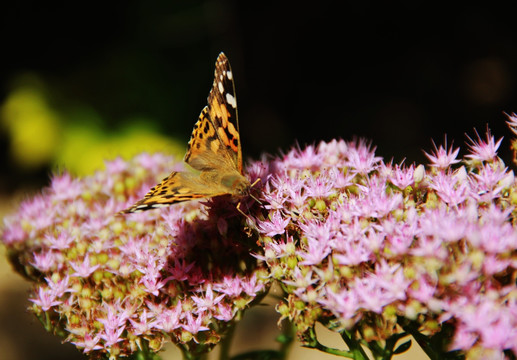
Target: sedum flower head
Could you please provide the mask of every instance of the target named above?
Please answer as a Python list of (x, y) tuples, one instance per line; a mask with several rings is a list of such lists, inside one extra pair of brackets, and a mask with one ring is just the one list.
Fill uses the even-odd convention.
[(17, 213), (6, 218), (2, 236), (12, 262), (21, 273), (34, 281), (30, 310), (35, 313), (49, 330), (61, 335), (91, 357), (103, 356), (115, 358), (146, 350), (156, 352), (169, 340), (192, 353), (205, 351), (217, 343), (226, 330), (255, 299), (266, 291), (269, 281), (264, 274), (264, 266), (249, 254), (249, 248), (257, 248), (253, 236), (244, 233), (241, 215), (235, 209), (235, 205), (221, 198), (210, 201), (205, 208), (198, 203), (183, 203), (166, 209), (121, 216), (115, 214), (144, 195), (160, 176), (177, 166), (164, 156), (143, 154), (128, 162), (118, 159), (106, 164), (106, 171), (81, 179), (75, 179), (66, 173), (54, 177), (49, 188), (39, 195), (22, 203)]
[(186, 202), (163, 209), (122, 216), (114, 215), (145, 195), (160, 177), (179, 166), (163, 156), (143, 154), (129, 161), (118, 159), (108, 163), (105, 171), (78, 180), (65, 173), (54, 177), (48, 189), (21, 204), (17, 213), (5, 219), (1, 236), (15, 269), (34, 281), (30, 307), (49, 330), (61, 335), (91, 357), (124, 357), (140, 351), (156, 352), (169, 340), (191, 354), (201, 354), (212, 348), (247, 308), (261, 300), (273, 280), (280, 284), (285, 294), (276, 307), (282, 320), (292, 321), (303, 344), (314, 347), (314, 326), (318, 322), (341, 335), (386, 345), (402, 330), (418, 339), (445, 334), (447, 350), (457, 350), (482, 358), (507, 351), (517, 354), (517, 294), (516, 281), (517, 255), (517, 231), (515, 224), (516, 185), (514, 175), (496, 154), (501, 142), (488, 135), (470, 141), (468, 154), (461, 161), (458, 149), (441, 145), (428, 155), (429, 166), (385, 163), (367, 142), (335, 140), (302, 149), (297, 147), (275, 158), (250, 163), (246, 172), (252, 180), (261, 179), (252, 190), (254, 198), (231, 199), (228, 195), (201, 202)]
[[(319, 322), (336, 331), (358, 331), (366, 341), (385, 340), (400, 331), (395, 324), (410, 326), (432, 335), (449, 326), (455, 328), (448, 350), (478, 351), (488, 356), (493, 352), (512, 351), (517, 354), (517, 303), (516, 299), (517, 233), (515, 226), (515, 183), (513, 174), (495, 154), (501, 142), (496, 140), (488, 133), (485, 139), (472, 140), (463, 166), (456, 167), (459, 150), (440, 146), (427, 156), (431, 162), (427, 170), (421, 165), (394, 165), (384, 163), (365, 142), (336, 140), (320, 144), (309, 151), (294, 150), (273, 161), (263, 194), (267, 213), (257, 222), (262, 238), (265, 256), (256, 255), (275, 271), (270, 274), (281, 284), (287, 296), (280, 307), (282, 318), (293, 322), (302, 341), (310, 345), (314, 323)], [(298, 165), (316, 162), (320, 165), (303, 168)]]

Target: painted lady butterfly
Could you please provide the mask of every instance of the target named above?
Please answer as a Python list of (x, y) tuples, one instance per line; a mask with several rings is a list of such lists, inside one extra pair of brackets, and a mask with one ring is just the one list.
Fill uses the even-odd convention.
[(202, 111), (192, 133), (184, 160), (188, 164), (198, 172), (197, 174), (186, 172), (173, 172), (147, 193), (143, 199), (120, 213), (128, 213), (156, 208), (194, 199), (211, 197), (228, 194), (235, 196), (243, 196), (248, 194), (251, 184), (242, 172), (242, 155), (237, 113), (237, 106), (233, 76), (228, 59), (222, 52), (218, 57), (215, 66), (215, 73), (213, 85), (208, 97), (208, 104)]

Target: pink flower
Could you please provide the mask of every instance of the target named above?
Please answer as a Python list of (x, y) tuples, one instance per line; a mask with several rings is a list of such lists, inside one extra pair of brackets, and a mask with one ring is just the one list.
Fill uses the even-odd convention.
[(310, 145), (303, 150), (299, 148), (295, 148), (285, 155), (282, 162), (280, 166), (296, 168), (297, 169), (314, 169), (319, 168), (322, 161), (320, 154), (316, 152), (314, 146)]
[(81, 195), (84, 191), (82, 185), (79, 181), (73, 179), (69, 173), (64, 173), (61, 175), (53, 177), (51, 185), (51, 189), (53, 192), (53, 198), (57, 201), (71, 200), (75, 199)]
[(430, 179), (430, 186), (440, 197), (446, 203), (451, 206), (456, 206), (465, 201), (468, 195), (468, 184), (461, 182), (451, 174), (446, 174), (440, 172)]
[(263, 291), (265, 287), (264, 286), (263, 282), (258, 280), (255, 273), (249, 277), (243, 278), (242, 281), (241, 285), (243, 289), (243, 291), (249, 296), (253, 296), (251, 297), (257, 296), (257, 294)]
[(231, 297), (235, 297), (240, 295), (243, 291), (242, 286), (241, 279), (237, 277), (233, 277), (227, 274), (222, 280), (224, 281), (221, 283), (215, 283), (213, 286), (214, 290), (220, 293), (225, 294)]
[(496, 143), (493, 136), (491, 136), (490, 132), (491, 131), (487, 130), (486, 136), (486, 141), (481, 139), (480, 135), (476, 131), (477, 140), (473, 139), (469, 137), (470, 142), (469, 147), (471, 153), (466, 156), (466, 157), (474, 160), (491, 162), (497, 158), (497, 151), (502, 141), (501, 137)]
[(80, 340), (71, 341), (71, 343), (75, 345), (80, 348), (83, 348), (83, 353), (89, 353), (95, 350), (99, 350), (103, 348), (103, 346), (99, 344), (100, 338), (100, 334), (98, 334), (92, 337), (89, 333), (87, 333), (82, 337), (82, 341)]
[(179, 300), (174, 308), (165, 308), (160, 310), (156, 315), (156, 320), (155, 327), (168, 333), (169, 333), (181, 326), (180, 322), (181, 316), (185, 316), (185, 314), (182, 314), (182, 304)]
[(158, 277), (150, 273), (146, 273), (148, 274), (144, 274), (140, 281), (144, 286), (144, 290), (149, 293), (155, 295), (153, 296), (158, 296), (159, 292), (159, 290), (163, 288), (167, 282), (166, 280), (162, 280)]
[(59, 254), (49, 250), (50, 251), (44, 251), (41, 253), (37, 253), (33, 254), (34, 261), (30, 264), (40, 271), (45, 272), (49, 271), (58, 266)]
[(88, 277), (101, 266), (99, 265), (91, 265), (89, 257), (89, 254), (86, 254), (86, 255), (80, 263), (77, 263), (73, 261), (68, 264), (76, 271), (71, 275), (73, 276), (82, 278), (86, 278)]
[(45, 279), (51, 290), (55, 295), (58, 298), (62, 296), (67, 292), (74, 292), (77, 290), (71, 289), (69, 283), (70, 279), (69, 275), (67, 275), (62, 279), (58, 280), (54, 280), (49, 278), (45, 278)]
[[(160, 168), (165, 163), (170, 161), (169, 157), (162, 155), (164, 154), (157, 153), (151, 154), (147, 153), (143, 153), (136, 156), (135, 159), (139, 165), (148, 170), (153, 171), (157, 168)], [(120, 163), (114, 164), (114, 169), (118, 168), (117, 172), (125, 171), (127, 164)], [(176, 169), (179, 170), (181, 169)]]
[(223, 321), (230, 321), (235, 315), (236, 310), (229, 305), (227, 304), (222, 303), (218, 303), (217, 307), (217, 311), (213, 312), (213, 316), (217, 319)]
[(307, 196), (315, 198), (323, 198), (327, 197), (332, 194), (335, 190), (333, 188), (333, 184), (329, 175), (326, 171), (319, 176), (314, 178), (307, 178), (306, 183), (305, 191), (307, 192)]
[[(197, 340), (182, 335), (187, 331), (194, 333), (201, 331), (209, 332), (202, 341), (221, 339), (220, 329), (224, 329), (234, 322), (245, 306), (264, 293), (270, 280), (267, 275), (258, 278), (255, 273), (259, 271), (267, 273), (265, 264), (260, 264), (248, 257), (250, 245), (257, 249), (254, 228), (241, 226), (242, 217), (233, 204), (221, 198), (205, 203), (187, 202), (164, 209), (123, 216), (116, 214), (146, 192), (163, 176), (181, 165), (171, 163), (169, 158), (161, 155), (142, 155), (129, 161), (118, 159), (107, 164), (107, 170), (88, 177), (74, 178), (67, 174), (54, 177), (49, 189), (21, 204), (18, 212), (4, 219), (5, 229), (1, 229), (1, 237), (18, 269), (34, 282), (31, 309), (51, 331), (66, 335), (65, 341), (74, 343), (91, 357), (134, 357), (141, 344), (150, 344), (146, 355), (159, 350), (167, 339), (183, 347)], [(250, 202), (244, 210), (250, 213), (249, 220), (259, 207)], [(265, 182), (270, 164), (258, 169)], [(258, 197), (262, 185), (260, 181), (253, 190)], [(288, 223), (281, 217), (276, 219)]]
[(59, 233), (57, 237), (49, 236), (51, 235), (46, 235), (46, 239), (50, 242), (50, 248), (58, 250), (65, 250), (69, 248), (74, 239), (65, 231), (64, 231), (60, 233)]
[(285, 231), (285, 229), (289, 222), (289, 219), (283, 218), (279, 211), (275, 211), (271, 216), (271, 220), (260, 221), (257, 226), (260, 231), (264, 233), (268, 236), (272, 236), (276, 235), (281, 234)]
[(398, 188), (402, 190), (406, 188), (414, 183), (414, 164), (406, 168), (403, 168), (399, 165), (395, 165), (394, 171), (390, 174), (389, 179), (393, 185), (397, 186)]
[(417, 281), (417, 286), (411, 286), (408, 288), (408, 292), (411, 297), (423, 303), (429, 302), (436, 290), (436, 285), (433, 286), (426, 278), (422, 278)]
[(4, 225), (5, 229), (3, 235), (3, 240), (6, 245), (14, 245), (15, 243), (19, 243), (24, 241), (27, 235), (20, 224), (16, 222), (8, 223), (8, 219), (4, 219)]
[(151, 334), (152, 330), (156, 325), (157, 321), (150, 321), (148, 320), (153, 319), (152, 315), (148, 314), (147, 310), (145, 308), (139, 316), (137, 321), (131, 318), (129, 320), (131, 324), (133, 334), (137, 336), (143, 335), (147, 335)]
[(342, 320), (346, 320), (358, 317), (360, 316), (360, 313), (358, 312), (360, 305), (358, 297), (356, 292), (350, 291), (346, 289), (341, 289), (337, 294), (334, 289), (328, 286), (327, 286), (324, 293), (325, 297), (317, 299), (319, 303), (334, 313), (338, 319)]
[[(168, 339), (184, 349), (211, 349), (249, 307), (259, 303), (275, 279), (281, 288), (276, 310), (295, 327), (299, 338), (313, 345), (312, 330), (318, 322), (346, 337), (345, 329), (352, 329), (359, 343), (385, 345), (407, 324), (438, 337), (452, 334), (452, 347), (463, 352), (479, 350), (497, 356), (504, 352), (516, 351), (517, 306), (515, 301), (517, 260), (514, 255), (517, 244), (515, 201), (516, 185), (514, 174), (496, 154), (501, 142), (487, 133), (486, 139), (470, 140), (470, 155), (460, 160), (458, 148), (437, 145), (428, 157), (430, 164), (387, 165), (364, 140), (323, 142), (303, 149), (296, 147), (284, 155), (250, 164), (251, 179), (260, 178), (251, 191), (255, 198), (219, 196), (203, 202), (185, 202), (163, 209), (125, 216), (114, 215), (144, 194), (163, 176), (181, 165), (171, 163), (168, 157), (143, 154), (128, 162), (118, 159), (108, 164), (107, 170), (79, 180), (65, 174), (54, 178), (51, 188), (23, 203), (17, 213), (5, 219), (1, 235), (12, 262), (34, 282), (31, 309), (51, 331), (68, 335), (65, 341), (73, 342), (91, 357), (134, 357), (136, 349), (156, 352)], [(235, 207), (240, 202), (245, 217)], [(453, 168), (461, 160), (464, 165)]]
[(314, 284), (318, 281), (317, 279), (313, 279), (312, 277), (313, 273), (309, 270), (304, 276), (299, 268), (295, 268), (292, 276), (293, 280), (283, 280), (283, 283), (287, 285), (293, 286), (293, 287), (305, 289)]
[(175, 259), (173, 265), (168, 263), (167, 270), (170, 275), (165, 280), (167, 281), (171, 279), (180, 281), (184, 281), (188, 279), (188, 274), (192, 269), (195, 265), (195, 263), (191, 263), (187, 264), (185, 259)]
[(300, 265), (314, 265), (319, 264), (327, 257), (331, 250), (327, 240), (326, 242), (316, 238), (308, 238), (307, 241), (308, 243), (306, 248), (296, 253), (303, 259), (300, 263)]
[(222, 294), (214, 298), (214, 294), (211, 284), (208, 284), (206, 289), (207, 290), (203, 289), (205, 295), (204, 297), (192, 296), (191, 299), (197, 306), (197, 312), (210, 311), (215, 308), (215, 307), (225, 296), (225, 294)]
[(46, 288), (40, 287), (38, 290), (38, 297), (33, 299), (29, 298), (31, 299), (28, 300), (39, 306), (43, 311), (47, 311), (52, 307), (59, 305), (63, 302), (59, 300), (56, 300), (56, 293), (50, 288)]
[(103, 332), (100, 332), (100, 338), (105, 341), (104, 342), (104, 346), (108, 347), (108, 348), (120, 342), (124, 341), (124, 338), (122, 337), (121, 336), (125, 329), (125, 326), (122, 326), (118, 328), (105, 328)]
[(459, 152), (459, 148), (453, 149), (452, 146), (446, 150), (447, 146), (447, 140), (445, 137), (445, 147), (441, 145), (438, 149), (433, 141), (434, 151), (430, 154), (423, 152), (431, 162), (431, 166), (441, 170), (445, 169), (461, 161), (456, 159)]
[(114, 174), (123, 173), (128, 168), (128, 164), (120, 157), (118, 157), (111, 161), (106, 161), (105, 165), (106, 169), (109, 174)]
[(181, 327), (192, 334), (196, 334), (201, 331), (205, 331), (209, 330), (209, 328), (203, 325), (203, 314), (198, 314), (198, 315), (195, 319), (192, 313), (187, 313), (186, 316), (187, 323), (186, 324), (182, 324)]
[(510, 114), (512, 115), (505, 114), (509, 120), (506, 122), (510, 128), (514, 133), (515, 134), (517, 134), (517, 115), (514, 113)]
[(460, 326), (456, 330), (454, 334), (453, 340), (449, 347), (451, 351), (452, 350), (456, 350), (467, 349), (471, 348), (478, 338), (479, 337), (475, 334)]
[(362, 139), (350, 144), (347, 150), (346, 156), (348, 157), (348, 161), (345, 164), (351, 168), (352, 172), (360, 174), (365, 175), (373, 171), (377, 168), (378, 164), (381, 160), (381, 157), (376, 157), (374, 152), (375, 148), (371, 148), (371, 145), (367, 144), (365, 140)]

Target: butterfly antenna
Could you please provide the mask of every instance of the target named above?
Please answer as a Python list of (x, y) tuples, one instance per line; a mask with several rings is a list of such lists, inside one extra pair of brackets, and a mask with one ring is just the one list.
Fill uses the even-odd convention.
[(260, 200), (250, 193), (249, 196), (253, 199), (258, 203), (261, 205), (262, 205), (262, 202)]
[(261, 183), (261, 178), (257, 178), (250, 186), (250, 188), (254, 187), (260, 180)]
[[(250, 192), (249, 195), (251, 198), (255, 200), (258, 204), (262, 205), (262, 202)], [(260, 181), (261, 183), (261, 178), (257, 178), (250, 186), (250, 188), (252, 188)]]

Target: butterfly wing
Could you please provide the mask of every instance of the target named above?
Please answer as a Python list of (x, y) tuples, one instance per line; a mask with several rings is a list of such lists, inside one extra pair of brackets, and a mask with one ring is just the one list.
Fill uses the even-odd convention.
[(202, 198), (215, 196), (224, 194), (225, 192), (214, 188), (200, 181), (198, 175), (184, 172), (173, 172), (150, 190), (142, 199), (129, 208), (119, 213), (130, 213), (139, 211), (143, 211), (151, 209), (170, 205), (179, 202)]
[(208, 104), (202, 111), (193, 131), (184, 160), (194, 168), (203, 171), (224, 167), (230, 167), (242, 174), (242, 155), (238, 123), (236, 98), (232, 71), (227, 57), (222, 53), (217, 57), (213, 85), (208, 97)]
[(149, 191), (143, 199), (120, 213), (128, 213), (166, 206), (179, 202), (227, 194), (241, 194), (246, 192), (249, 187), (249, 182), (242, 174), (242, 157), (237, 115), (237, 108), (233, 78), (229, 62), (222, 52), (217, 58), (213, 85), (208, 98), (208, 104), (202, 111), (192, 133), (184, 160), (195, 169), (200, 171), (200, 174), (177, 172), (172, 173)]

